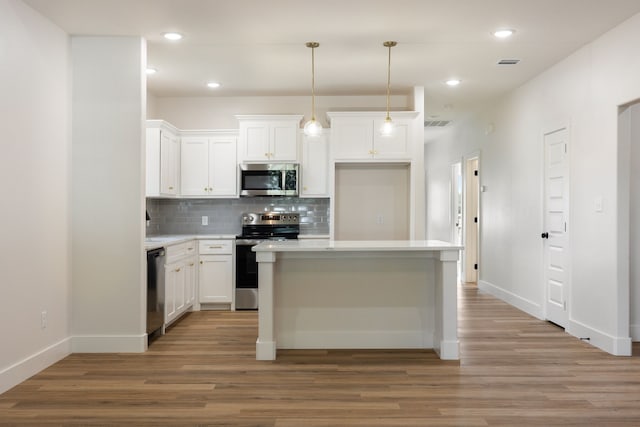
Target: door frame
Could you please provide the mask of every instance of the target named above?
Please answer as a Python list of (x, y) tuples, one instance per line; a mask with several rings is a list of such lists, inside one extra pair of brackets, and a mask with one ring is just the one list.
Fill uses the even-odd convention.
[[(451, 164), (450, 196), (450, 218), (451, 238), (451, 242), (455, 244), (461, 244), (463, 240), (462, 232), (464, 224), (463, 210), (464, 206), (464, 186), (463, 163), (462, 157), (460, 160)], [(456, 180), (459, 175), (461, 183), (461, 195), (460, 206), (461, 210), (460, 227), (461, 231), (460, 242), (457, 241), (456, 221), (457, 217), (456, 209), (458, 205), (456, 201), (457, 191)], [(460, 169), (459, 174), (455, 172), (458, 168)]]
[[(567, 203), (565, 242), (566, 260), (566, 286), (564, 290), (565, 299), (566, 325), (559, 325), (567, 329), (571, 320), (572, 262), (572, 250), (571, 231), (572, 227), (571, 212), (571, 201), (572, 187), (571, 176), (572, 136), (570, 124), (569, 120), (559, 120), (561, 121), (551, 122), (543, 128), (540, 138), (541, 154), (540, 159), (541, 169), (541, 185), (540, 190), (541, 212), (540, 225), (541, 223), (541, 233), (545, 231), (546, 200), (545, 187), (546, 172), (545, 163), (545, 137), (550, 134), (566, 129), (566, 134), (567, 154), (566, 158), (567, 164), (566, 168), (569, 192)], [(548, 296), (547, 281), (545, 243), (539, 235), (535, 237), (540, 239), (542, 286), (543, 296), (542, 313), (546, 321), (548, 318)]]
[(478, 214), (478, 231), (476, 241), (476, 261), (478, 267), (476, 271), (476, 283), (479, 283), (480, 279), (481, 263), (480, 264), (481, 253), (482, 219), (481, 221), (482, 203), (481, 191), (482, 187), (480, 183), (482, 174), (481, 163), (481, 152), (477, 150), (464, 155), (462, 159), (463, 203), (462, 215), (463, 219), (462, 240), (465, 250), (462, 251), (462, 273), (461, 282), (465, 284), (466, 280), (467, 237), (468, 231), (466, 226), (468, 211), (468, 204), (467, 199), (468, 195), (467, 180), (467, 166), (468, 162), (477, 159), (478, 164), (476, 169), (479, 170), (477, 188), (478, 194), (477, 202)]

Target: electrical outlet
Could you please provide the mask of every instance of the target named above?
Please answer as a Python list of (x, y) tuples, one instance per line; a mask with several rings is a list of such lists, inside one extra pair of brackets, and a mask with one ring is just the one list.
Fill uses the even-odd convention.
[(41, 312), (41, 329), (46, 329), (47, 325), (47, 311), (45, 310)]
[(202, 216), (202, 225), (206, 226), (207, 224), (208, 226), (208, 216)]

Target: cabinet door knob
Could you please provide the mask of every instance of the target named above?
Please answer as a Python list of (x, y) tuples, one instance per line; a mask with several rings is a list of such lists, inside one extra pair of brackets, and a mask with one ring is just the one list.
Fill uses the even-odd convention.
[(203, 264), (203, 261), (200, 261), (200, 264)]
[(175, 272), (180, 272), (181, 270), (182, 269), (179, 268), (175, 269)]
[(194, 263), (190, 263), (189, 265), (190, 267), (194, 266)]
[(171, 186), (170, 185), (169, 190), (173, 190), (175, 188)]
[(213, 191), (213, 188), (211, 187), (210, 186), (208, 190), (210, 191)]
[(269, 157), (269, 153), (264, 153), (265, 157)]

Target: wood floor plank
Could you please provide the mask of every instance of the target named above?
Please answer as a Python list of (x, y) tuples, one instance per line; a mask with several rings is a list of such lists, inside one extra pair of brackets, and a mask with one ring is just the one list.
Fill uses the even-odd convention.
[(461, 361), (442, 361), (431, 350), (280, 350), (277, 361), (256, 361), (257, 312), (191, 312), (152, 344), (145, 354), (73, 354), (0, 396), (0, 426), (121, 426), (185, 426), (189, 425), (291, 427), (364, 426), (640, 426), (640, 346), (635, 342), (633, 357), (613, 357), (569, 335), (556, 326), (531, 317), (473, 287), (464, 286), (459, 291), (459, 335), (461, 339)]

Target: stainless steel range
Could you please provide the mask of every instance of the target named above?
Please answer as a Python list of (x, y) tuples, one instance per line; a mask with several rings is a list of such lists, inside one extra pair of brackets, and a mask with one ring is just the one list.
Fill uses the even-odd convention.
[(236, 304), (236, 309), (258, 309), (258, 270), (255, 253), (251, 250), (253, 246), (266, 240), (277, 240), (298, 239), (300, 218), (298, 213), (284, 212), (260, 212), (258, 213), (243, 213), (242, 218), (242, 234), (236, 237), (236, 288), (235, 292)]

